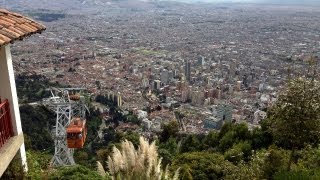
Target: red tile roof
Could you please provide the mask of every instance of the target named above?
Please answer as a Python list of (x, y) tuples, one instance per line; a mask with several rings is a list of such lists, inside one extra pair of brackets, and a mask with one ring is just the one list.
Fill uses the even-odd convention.
[(40, 33), (46, 29), (43, 25), (38, 23), (31, 19), (16, 13), (10, 12), (4, 9), (0, 9), (0, 46), (7, 45), (5, 44), (11, 43), (16, 40), (21, 40), (25, 37), (35, 33)]

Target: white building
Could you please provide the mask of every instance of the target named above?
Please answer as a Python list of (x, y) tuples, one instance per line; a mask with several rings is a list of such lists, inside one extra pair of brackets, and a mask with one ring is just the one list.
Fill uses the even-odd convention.
[(153, 89), (159, 90), (161, 87), (161, 81), (159, 80), (154, 80), (154, 88)]
[(152, 123), (149, 119), (145, 118), (142, 120), (142, 122), (144, 126), (147, 130), (150, 130)]
[(14, 72), (10, 48), (10, 44), (16, 40), (20, 40), (27, 36), (35, 33), (39, 33), (45, 30), (45, 27), (24, 16), (1, 9), (0, 14), (1, 21), (0, 22), (0, 86), (0, 160), (0, 178), (16, 154), (18, 155), (21, 160), (21, 164), (27, 172), (26, 155), (23, 134), (21, 125), (18, 101), (15, 82)]
[(142, 110), (138, 110), (138, 116), (137, 114), (138, 118), (139, 119), (143, 119), (147, 118), (148, 114), (147, 112)]
[(258, 110), (254, 112), (254, 119), (253, 123), (255, 124), (259, 124), (259, 122), (267, 117), (267, 113), (264, 111)]
[(169, 74), (168, 70), (165, 69), (161, 72), (160, 79), (163, 84), (168, 84), (169, 78)]

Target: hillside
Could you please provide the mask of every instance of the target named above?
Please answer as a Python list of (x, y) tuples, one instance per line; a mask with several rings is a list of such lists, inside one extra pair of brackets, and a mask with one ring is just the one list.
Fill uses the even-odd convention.
[[(220, 131), (212, 131), (205, 135), (194, 135), (177, 133), (179, 129), (177, 122), (173, 121), (168, 124), (162, 124), (162, 130), (157, 137), (150, 138), (156, 141), (152, 144), (143, 146), (152, 149), (154, 156), (162, 159), (162, 165), (161, 169), (165, 169), (166, 165), (170, 165), (169, 172), (174, 172), (179, 168), (179, 179), (193, 179), (197, 180), (210, 179), (232, 179), (236, 178), (251, 179), (263, 179), (304, 178), (319, 179), (319, 170), (320, 165), (319, 160), (320, 151), (318, 146), (320, 138), (319, 132), (320, 128), (319, 119), (319, 106), (312, 106), (320, 103), (320, 97), (318, 93), (320, 89), (320, 83), (301, 78), (292, 81), (280, 96), (278, 103), (269, 110), (270, 118), (261, 122), (261, 127), (250, 131), (245, 123), (239, 124), (225, 123)], [(110, 119), (105, 122), (109, 128), (104, 130), (105, 134), (103, 140), (97, 140), (97, 131), (100, 119), (99, 111), (93, 111), (88, 117), (88, 123), (89, 135), (86, 147), (75, 151), (75, 159), (79, 165), (71, 167), (64, 167), (53, 170), (48, 166), (53, 145), (44, 127), (46, 123), (50, 126), (53, 114), (42, 107), (20, 106), (23, 128), (25, 133), (28, 156), (29, 170), (28, 174), (22, 175), (14, 161), (1, 179), (29, 178), (34, 179), (42, 178), (57, 179), (107, 179), (111, 176), (116, 177), (126, 176), (130, 179), (136, 176), (143, 177), (142, 171), (135, 175), (127, 176), (126, 171), (138, 165), (120, 171), (109, 168), (119, 166), (115, 163), (110, 167), (110, 155), (114, 161), (121, 156), (127, 157), (121, 162), (127, 162), (129, 150), (123, 151), (128, 145), (133, 150), (146, 141), (139, 141), (139, 134), (130, 130), (118, 131), (116, 127), (124, 121), (131, 121), (133, 117), (125, 116), (109, 101), (101, 96), (98, 101), (110, 108)], [(109, 171), (109, 175), (105, 174), (101, 176), (102, 169)], [(283, 104), (295, 104), (283, 109)], [(313, 107), (307, 110), (299, 108), (306, 106)], [(98, 166), (100, 170), (97, 170), (96, 161), (100, 162)], [(120, 150), (115, 149), (114, 145), (119, 148)]]

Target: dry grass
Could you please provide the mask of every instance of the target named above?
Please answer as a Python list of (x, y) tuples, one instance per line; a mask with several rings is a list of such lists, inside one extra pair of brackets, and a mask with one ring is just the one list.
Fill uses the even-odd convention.
[[(158, 154), (157, 149), (155, 142), (149, 143), (147, 140), (140, 136), (140, 144), (138, 148), (139, 149), (135, 149), (132, 143), (126, 140), (121, 143), (121, 150), (120, 150), (114, 146), (112, 156), (108, 156), (108, 164), (109, 172), (112, 178), (112, 179), (131, 180), (154, 180), (167, 179), (165, 180), (174, 179), (178, 179), (178, 170), (175, 172), (173, 177), (170, 176), (169, 168), (167, 166), (164, 172), (161, 167), (161, 159)], [(100, 163), (98, 163), (98, 168), (100, 173), (103, 174), (104, 171)]]

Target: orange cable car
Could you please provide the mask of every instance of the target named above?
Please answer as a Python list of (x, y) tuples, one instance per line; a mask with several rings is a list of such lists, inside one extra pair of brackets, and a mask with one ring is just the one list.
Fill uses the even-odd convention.
[(86, 120), (83, 120), (79, 118), (73, 118), (71, 122), (67, 128), (67, 142), (68, 148), (83, 148), (86, 138), (87, 135)]
[(78, 94), (73, 94), (69, 96), (70, 100), (76, 101), (80, 100), (80, 95)]

